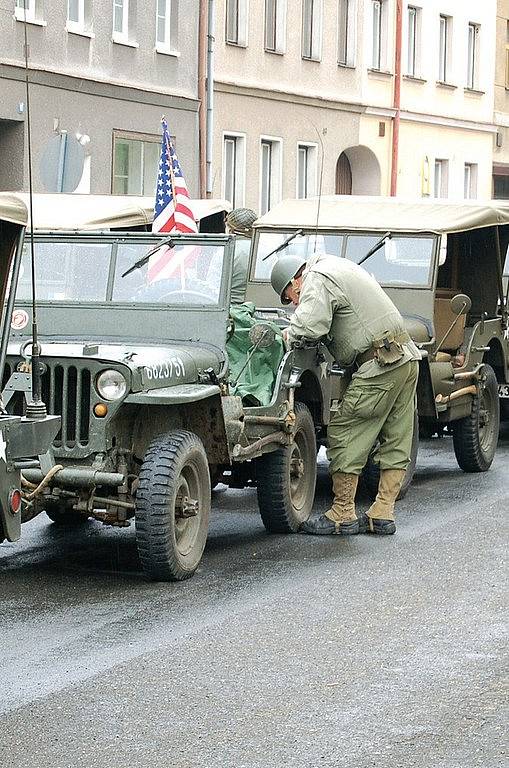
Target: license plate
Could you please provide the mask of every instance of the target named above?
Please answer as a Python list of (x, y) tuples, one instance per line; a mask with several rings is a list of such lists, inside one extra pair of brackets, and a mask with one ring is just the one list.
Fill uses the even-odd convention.
[(499, 384), (498, 387), (498, 391), (499, 397), (505, 399), (509, 399), (509, 384)]

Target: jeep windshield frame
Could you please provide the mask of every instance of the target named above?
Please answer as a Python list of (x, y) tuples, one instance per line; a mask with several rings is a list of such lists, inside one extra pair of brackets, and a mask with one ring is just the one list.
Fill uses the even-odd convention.
[[(39, 326), (41, 335), (47, 338), (104, 339), (114, 343), (130, 340), (161, 344), (170, 339), (187, 341), (202, 340), (219, 346), (224, 344), (229, 310), (234, 238), (229, 234), (174, 235), (178, 255), (190, 259), (185, 267), (178, 266), (168, 279), (164, 276), (150, 284), (146, 282), (149, 265), (134, 271), (125, 278), (121, 276), (135, 261), (168, 236), (142, 232), (48, 233), (35, 234), (36, 272), (38, 283)], [(19, 280), (16, 304), (30, 316), (29, 294), (30, 276), (24, 273)], [(11, 331), (11, 338), (24, 338), (27, 332), (27, 327)], [(94, 281), (92, 289), (88, 282), (91, 274)], [(87, 264), (84, 256), (88, 251), (91, 255)]]

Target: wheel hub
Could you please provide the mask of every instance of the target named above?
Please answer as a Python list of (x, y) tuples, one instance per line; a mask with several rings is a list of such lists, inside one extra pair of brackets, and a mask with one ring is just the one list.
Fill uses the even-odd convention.
[(291, 460), (290, 471), (292, 478), (300, 479), (304, 474), (304, 461), (299, 458), (294, 458)]
[(197, 516), (199, 512), (199, 501), (186, 495), (176, 498), (175, 509), (175, 518), (188, 518)]

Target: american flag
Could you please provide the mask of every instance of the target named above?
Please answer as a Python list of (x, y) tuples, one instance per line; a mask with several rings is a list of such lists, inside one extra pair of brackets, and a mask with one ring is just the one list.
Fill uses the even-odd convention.
[[(152, 232), (175, 233), (197, 233), (198, 229), (190, 206), (187, 186), (171, 140), (166, 120), (163, 116), (161, 121), (163, 134), (159, 165)], [(148, 278), (149, 282), (172, 276), (188, 257), (187, 248), (172, 249), (164, 246), (150, 258), (148, 268)]]

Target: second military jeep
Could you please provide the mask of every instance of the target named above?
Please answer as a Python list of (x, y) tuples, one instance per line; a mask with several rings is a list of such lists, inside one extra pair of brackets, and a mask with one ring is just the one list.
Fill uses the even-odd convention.
[[(317, 251), (358, 262), (376, 278), (402, 313), (408, 330), (422, 353), (417, 393), (417, 408), (421, 434), (429, 435), (446, 430), (452, 433), (454, 449), (459, 466), (467, 472), (486, 471), (492, 463), (498, 439), (500, 410), (497, 386), (501, 397), (508, 397), (509, 372), (507, 299), (503, 289), (501, 253), (505, 254), (509, 241), (509, 206), (498, 201), (492, 203), (424, 201), (404, 202), (392, 199), (332, 196), (312, 199), (283, 201), (255, 223), (247, 297), (259, 307), (266, 318), (281, 315), (282, 307), (269, 282), (272, 266), (281, 253), (297, 253), (309, 260)], [(329, 394), (318, 391), (318, 407)], [(369, 470), (376, 481), (376, 471)], [(414, 438), (414, 461), (417, 444)]]
[[(230, 484), (238, 487), (256, 483), (261, 516), (268, 531), (293, 533), (311, 513), (316, 479), (316, 432), (327, 417), (330, 357), (327, 350), (307, 349), (281, 353), (268, 403), (250, 399), (247, 406), (231, 386), (227, 348), (228, 337), (236, 332), (230, 320), (230, 292), (234, 238), (223, 234), (172, 236), (166, 240), (146, 232), (106, 233), (37, 233), (35, 247), (43, 395), (50, 412), (61, 416), (61, 428), (53, 443), (55, 469), (33, 512), (44, 510), (55, 523), (73, 525), (94, 518), (110, 525), (125, 526), (134, 518), (140, 559), (148, 575), (159, 580), (184, 579), (196, 571), (205, 545), (211, 501), (211, 484), (226, 470)], [(28, 334), (31, 319), (29, 263), (23, 263), (8, 353), (6, 381), (11, 413), (22, 413), (25, 399), (18, 385), (31, 368)], [(274, 341), (278, 328), (254, 322), (245, 363), (248, 368), (256, 352)], [(36, 467), (23, 471), (27, 482), (38, 484), (43, 472)]]

